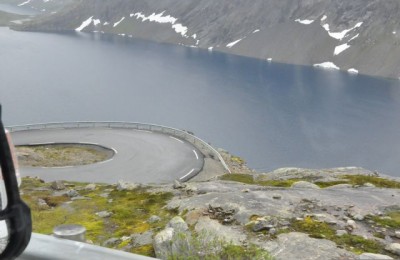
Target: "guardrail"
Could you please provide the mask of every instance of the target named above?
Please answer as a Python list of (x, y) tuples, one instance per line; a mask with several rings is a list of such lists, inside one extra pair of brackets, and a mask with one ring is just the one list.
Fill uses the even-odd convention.
[(31, 130), (52, 129), (56, 129), (63, 128), (61, 129), (76, 128), (125, 128), (139, 130), (144, 130), (154, 132), (158, 132), (171, 135), (185, 140), (191, 143), (198, 148), (204, 153), (206, 152), (205, 156), (209, 155), (211, 158), (219, 160), (228, 173), (232, 173), (219, 152), (214, 148), (206, 142), (187, 131), (159, 125), (143, 123), (133, 122), (97, 122), (83, 121), (81, 122), (57, 122), (47, 123), (33, 124), (14, 126), (10, 126), (6, 128), (11, 132), (24, 131)]

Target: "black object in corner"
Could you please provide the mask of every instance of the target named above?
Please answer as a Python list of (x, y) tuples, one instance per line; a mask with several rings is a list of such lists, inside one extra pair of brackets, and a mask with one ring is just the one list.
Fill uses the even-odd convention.
[(31, 213), (29, 208), (20, 198), (16, 174), (11, 152), (4, 126), (1, 119), (1, 104), (0, 107), (0, 157), (1, 171), (5, 186), (7, 197), (7, 204), (6, 208), (0, 211), (0, 220), (6, 220), (8, 228), (8, 237), (9, 239), (6, 247), (0, 255), (0, 259), (14, 259), (22, 253), (28, 244), (30, 240), (32, 229)]

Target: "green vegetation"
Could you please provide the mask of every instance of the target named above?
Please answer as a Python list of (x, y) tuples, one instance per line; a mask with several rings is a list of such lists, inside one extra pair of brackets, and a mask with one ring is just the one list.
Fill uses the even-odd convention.
[(273, 259), (268, 252), (252, 244), (246, 247), (232, 244), (219, 239), (213, 234), (208, 232), (204, 232), (194, 233), (194, 235), (190, 235), (183, 233), (178, 233), (174, 235), (173, 240), (174, 247), (169, 250), (169, 255), (165, 258), (172, 260), (184, 260), (188, 259), (193, 260), (216, 260), (220, 259), (235, 260), (248, 260), (256, 259), (271, 260)]
[(253, 175), (249, 174), (225, 174), (220, 177), (221, 180), (235, 181), (238, 182), (255, 185), (265, 186), (286, 187), (290, 187), (294, 183), (298, 181), (309, 181), (313, 182), (321, 188), (324, 188), (340, 184), (349, 184), (355, 186), (361, 186), (367, 183), (371, 183), (377, 187), (386, 188), (400, 188), (400, 182), (395, 181), (382, 178), (374, 176), (362, 175), (346, 175), (340, 176), (341, 180), (326, 182), (313, 181), (309, 177), (305, 178), (295, 178), (284, 180), (274, 180), (258, 181), (254, 180)]
[(375, 176), (361, 175), (345, 175), (341, 178), (348, 180), (348, 183), (354, 185), (363, 185), (367, 183), (371, 183), (377, 187), (386, 188), (395, 188), (399, 189), (400, 187), (400, 182), (394, 181), (395, 180), (390, 180)]
[[(164, 227), (168, 221), (177, 214), (173, 212), (162, 209), (166, 204), (168, 200), (172, 197), (172, 193), (150, 193), (144, 188), (140, 188), (130, 191), (117, 191), (113, 185), (105, 185), (97, 184), (95, 190), (85, 190), (86, 183), (69, 182), (67, 186), (78, 191), (82, 199), (71, 201), (69, 197), (61, 195), (54, 196), (49, 183), (44, 183), (36, 178), (24, 178), (20, 189), (23, 193), (22, 198), (31, 207), (33, 226), (33, 231), (38, 233), (47, 234), (51, 234), (54, 227), (63, 224), (79, 224), (83, 226), (87, 229), (86, 238), (90, 240), (95, 244), (102, 245), (107, 239), (115, 237), (129, 236), (136, 233), (142, 233), (149, 230), (158, 230)], [(138, 247), (134, 247), (129, 251), (150, 256), (154, 256), (153, 245), (145, 245)], [(153, 224), (146, 221), (151, 215), (158, 215), (162, 220)], [(112, 213), (111, 217), (102, 218), (94, 214), (101, 211), (107, 211)], [(50, 207), (44, 208), (37, 204), (39, 199), (43, 199)], [(116, 247), (122, 248), (130, 243), (124, 241)]]
[(327, 223), (315, 221), (312, 217), (307, 217), (303, 220), (294, 220), (292, 223), (291, 228), (294, 232), (295, 231), (306, 233), (310, 235), (310, 237), (319, 238), (325, 238), (329, 239), (335, 236), (335, 230), (330, 227)]
[(22, 166), (45, 167), (52, 167), (84, 165), (90, 164), (103, 161), (111, 157), (113, 152), (104, 148), (91, 145), (69, 144), (53, 144), (51, 145), (20, 146), (16, 147), (19, 162)]
[(340, 184), (349, 184), (349, 182), (345, 180), (341, 181), (337, 181), (323, 182), (315, 182), (314, 184), (318, 185), (321, 188), (325, 188)]
[(294, 183), (300, 180), (300, 179), (279, 180), (258, 181), (254, 181), (253, 175), (249, 174), (225, 174), (220, 177), (221, 180), (234, 181), (249, 184), (264, 186), (286, 187), (289, 187)]
[(398, 211), (391, 211), (387, 213), (387, 216), (381, 216), (383, 217), (377, 216), (369, 216), (369, 218), (379, 225), (395, 229), (400, 229), (400, 210), (396, 210)]
[(367, 239), (357, 235), (346, 234), (332, 239), (337, 245), (342, 246), (343, 246), (349, 250), (354, 252), (358, 254), (360, 254), (364, 252), (375, 253), (386, 254), (388, 253), (384, 250), (384, 246), (376, 241), (375, 240)]
[(233, 162), (238, 163), (240, 165), (241, 165), (245, 164), (245, 160), (240, 157), (236, 156), (231, 156), (230, 160)]
[(355, 235), (347, 234), (341, 236), (337, 236), (335, 230), (326, 223), (317, 221), (307, 216), (304, 220), (293, 220), (290, 229), (292, 231), (294, 231), (306, 233), (315, 238), (324, 238), (330, 240), (334, 242), (339, 246), (343, 247), (358, 254), (365, 252), (376, 253), (384, 253), (384, 246), (376, 241), (364, 238), (360, 236)]

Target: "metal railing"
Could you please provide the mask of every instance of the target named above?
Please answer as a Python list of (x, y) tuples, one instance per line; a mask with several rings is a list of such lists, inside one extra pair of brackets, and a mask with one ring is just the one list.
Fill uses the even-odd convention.
[[(206, 142), (187, 131), (159, 125), (143, 123), (133, 122), (110, 122), (106, 121), (100, 122), (82, 121), (80, 122), (58, 122), (46, 123), (12, 126), (6, 127), (10, 132), (25, 131), (30, 130), (53, 129), (83, 128), (120, 128), (140, 130), (144, 130), (153, 132), (157, 132), (174, 136), (180, 138), (189, 142), (199, 149), (204, 153), (208, 153), (211, 158), (219, 160), (227, 172), (232, 173), (219, 152), (209, 144)], [(208, 154), (203, 154), (206, 156)]]

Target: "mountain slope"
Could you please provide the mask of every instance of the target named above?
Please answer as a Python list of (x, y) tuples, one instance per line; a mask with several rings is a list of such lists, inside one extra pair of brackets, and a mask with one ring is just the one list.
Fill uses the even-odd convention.
[(334, 65), (343, 70), (352, 68), (351, 72), (358, 72), (370, 75), (396, 78), (400, 78), (400, 19), (400, 2), (396, 0), (355, 0), (351, 1), (329, 0), (200, 0), (74, 0), (73, 3), (56, 13), (42, 16), (22, 25), (16, 25), (13, 29), (26, 30), (53, 31), (79, 30), (88, 32), (95, 31), (131, 36), (155, 41), (173, 43), (212, 49), (230, 53), (287, 63), (310, 65), (323, 63), (329, 67)]

